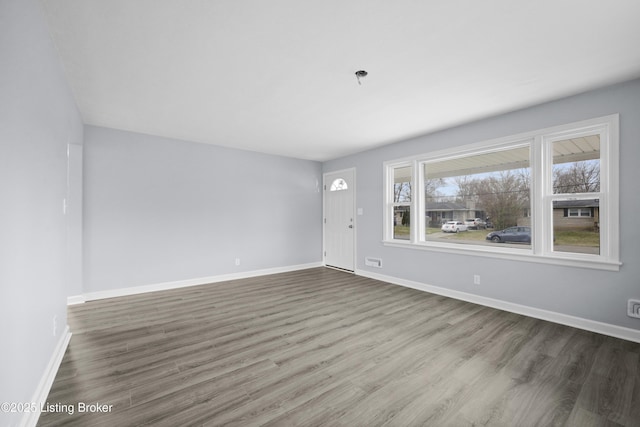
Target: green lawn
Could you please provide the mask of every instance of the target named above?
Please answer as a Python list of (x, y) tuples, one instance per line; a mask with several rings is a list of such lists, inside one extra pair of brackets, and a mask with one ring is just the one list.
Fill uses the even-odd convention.
[(398, 239), (409, 239), (410, 237), (410, 227), (406, 226), (399, 225), (395, 226), (394, 227), (394, 237)]
[[(598, 232), (577, 230), (575, 231), (555, 231), (555, 245), (577, 246), (586, 247), (600, 247), (600, 236)], [(448, 240), (481, 241), (485, 240), (487, 234), (494, 230), (469, 230), (465, 232), (455, 233), (448, 233), (438, 238)], [(406, 226), (394, 226), (395, 237), (401, 239), (405, 238), (408, 239), (410, 235), (410, 228)], [(439, 228), (427, 228), (426, 232), (427, 236), (442, 232)]]
[[(484, 240), (486, 236), (490, 230), (470, 230), (466, 232), (454, 233), (444, 233), (443, 239), (452, 239), (475, 240)], [(401, 239), (404, 237), (408, 238), (410, 235), (410, 228), (406, 226), (394, 226), (394, 233), (395, 237)], [(440, 228), (427, 228), (426, 231), (427, 236), (438, 233), (442, 233)]]
[(448, 233), (440, 239), (456, 240), (475, 241), (484, 241), (487, 234), (492, 230), (469, 230), (464, 232), (454, 233)]
[(600, 235), (598, 232), (588, 231), (570, 231), (566, 230), (564, 231), (555, 231), (555, 244), (558, 245), (591, 247), (600, 247)]

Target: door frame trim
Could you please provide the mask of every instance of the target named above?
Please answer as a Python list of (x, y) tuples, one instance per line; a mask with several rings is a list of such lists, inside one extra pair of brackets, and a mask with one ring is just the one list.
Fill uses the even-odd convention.
[(353, 270), (340, 270), (343, 271), (355, 272), (357, 265), (357, 237), (358, 227), (357, 223), (356, 192), (357, 187), (356, 182), (357, 182), (356, 167), (352, 167), (331, 171), (323, 172), (322, 203), (322, 263), (326, 268), (326, 232), (325, 228), (326, 226), (325, 219), (326, 212), (325, 208), (326, 204), (326, 191), (328, 191), (327, 186), (331, 183), (327, 184), (327, 176), (344, 172), (351, 172), (353, 175), (353, 223), (354, 227), (353, 238)]

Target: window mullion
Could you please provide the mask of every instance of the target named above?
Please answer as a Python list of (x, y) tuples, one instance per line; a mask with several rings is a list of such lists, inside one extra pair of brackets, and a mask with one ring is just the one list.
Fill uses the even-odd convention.
[(424, 228), (424, 218), (425, 214), (424, 205), (424, 186), (422, 176), (422, 172), (420, 169), (418, 161), (413, 161), (413, 187), (415, 190), (412, 195), (412, 210), (411, 214), (412, 222), (412, 231), (411, 240), (413, 244), (424, 240), (420, 237), (425, 235)]
[(547, 146), (541, 136), (536, 136), (532, 142), (531, 149), (531, 166), (532, 176), (531, 189), (532, 195), (531, 199), (533, 240), (532, 238), (532, 250), (534, 254), (539, 255), (548, 251), (547, 232), (551, 219), (548, 214), (545, 207), (549, 202), (546, 196), (551, 185), (548, 178), (550, 171), (548, 164), (550, 157)]

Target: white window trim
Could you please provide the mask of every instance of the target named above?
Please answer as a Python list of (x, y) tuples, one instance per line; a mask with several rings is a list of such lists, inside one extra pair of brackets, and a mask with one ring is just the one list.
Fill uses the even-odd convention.
[[(415, 205), (414, 201), (415, 197), (415, 186), (413, 185), (415, 181), (412, 176), (411, 185), (412, 190), (411, 195), (411, 202), (396, 202), (392, 200), (387, 203), (385, 202), (384, 212), (383, 216), (385, 223), (389, 222), (393, 223), (395, 212), (395, 208), (401, 206), (409, 206), (409, 210), (411, 221), (415, 218)], [(413, 166), (412, 162), (395, 162), (388, 170), (393, 171), (390, 173), (386, 173), (386, 181), (385, 188), (394, 188), (395, 183), (393, 169)], [(390, 236), (391, 240), (396, 241), (407, 242), (407, 240), (399, 239), (393, 239), (393, 225), (389, 228), (391, 234)], [(413, 241), (413, 235), (410, 236), (410, 241)], [(415, 168), (412, 171), (415, 177)], [(412, 232), (415, 227), (411, 227)]]
[[(620, 268), (619, 252), (619, 114), (606, 116), (543, 129), (405, 158), (384, 162), (384, 186), (383, 245), (389, 246), (467, 255), (471, 254), (479, 256), (540, 263), (616, 271)], [(531, 249), (518, 249), (428, 241), (424, 239), (425, 225), (416, 212), (424, 212), (424, 163), (513, 148), (530, 143), (531, 151), (531, 199), (533, 239)], [(551, 178), (552, 158), (552, 142), (569, 138), (593, 134), (598, 132), (601, 141), (600, 158), (600, 193), (553, 194)], [(553, 209), (548, 208), (554, 200), (581, 199), (591, 199), (598, 198), (600, 206), (600, 255), (553, 251)], [(393, 185), (393, 168), (413, 165), (412, 187), (414, 196), (411, 205), (411, 233), (410, 240), (393, 239), (393, 224), (389, 215), (392, 210), (389, 190)]]

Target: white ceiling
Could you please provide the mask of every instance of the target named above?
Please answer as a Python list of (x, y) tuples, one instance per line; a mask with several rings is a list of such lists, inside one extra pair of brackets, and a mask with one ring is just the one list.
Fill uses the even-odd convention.
[[(322, 161), (402, 139), (640, 76), (640, 0), (394, 0), (41, 0), (84, 121), (90, 124), (237, 148)], [(358, 85), (354, 72), (362, 68), (370, 74)]]

